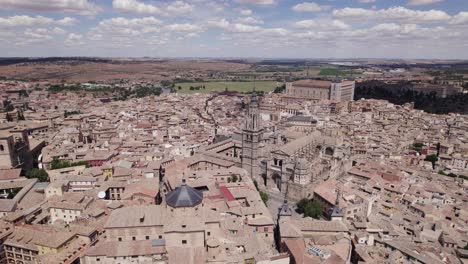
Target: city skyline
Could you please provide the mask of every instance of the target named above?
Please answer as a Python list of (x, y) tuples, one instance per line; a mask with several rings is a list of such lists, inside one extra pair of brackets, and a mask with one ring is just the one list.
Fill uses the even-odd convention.
[(460, 0), (406, 0), (398, 1), (370, 0), (325, 0), (309, 1), (247, 0), (221, 1), (206, 0), (188, 1), (152, 1), (130, 0), (96, 1), (87, 0), (79, 1), (48, 1), (0, 0), (0, 42), (5, 49), (0, 53), (0, 57), (23, 56), (37, 57), (62, 56), (143, 57), (253, 57), (276, 58), (391, 58), (468, 59), (465, 51), (468, 46), (468, 2)]

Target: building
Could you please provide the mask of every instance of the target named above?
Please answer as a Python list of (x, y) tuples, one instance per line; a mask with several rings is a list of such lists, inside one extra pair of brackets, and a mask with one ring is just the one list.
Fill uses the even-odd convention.
[(242, 132), (242, 154), (241, 158), (242, 164), (242, 168), (246, 169), (254, 179), (259, 180), (255, 177), (259, 175), (260, 169), (259, 159), (262, 153), (262, 139), (264, 131), (261, 127), (258, 105), (257, 96), (255, 92), (252, 95), (251, 101), (249, 105), (248, 115), (245, 121), (245, 126)]
[(286, 93), (282, 100), (288, 102), (293, 102), (309, 100), (316, 101), (322, 100), (345, 101), (353, 101), (354, 97), (355, 81), (350, 81), (337, 79), (333, 81), (321, 80), (301, 80), (293, 82), (286, 83)]
[(27, 169), (33, 167), (33, 160), (29, 144), (28, 134), (26, 129), (16, 128), (11, 126), (7, 126), (3, 125), (0, 129), (0, 167), (5, 168), (22, 168)]
[[(20, 227), (16, 227), (11, 235), (5, 240), (4, 245), (7, 261), (7, 263), (14, 263), (18, 264), (25, 263), (73, 263), (78, 257), (78, 253), (96, 240), (96, 231), (88, 232), (88, 228), (84, 227), (80, 227), (80, 232), (66, 230), (40, 225), (25, 225)], [(86, 231), (90, 234), (84, 235), (81, 231)]]

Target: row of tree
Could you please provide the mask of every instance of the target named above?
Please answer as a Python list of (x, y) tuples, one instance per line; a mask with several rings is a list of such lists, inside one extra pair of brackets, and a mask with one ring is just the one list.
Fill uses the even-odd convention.
[(383, 99), (395, 104), (401, 105), (406, 103), (413, 102), (416, 109), (424, 110), (425, 112), (439, 114), (455, 113), (468, 114), (468, 94), (456, 94), (450, 95), (445, 98), (438, 97), (435, 92), (427, 93), (412, 91), (412, 83), (404, 81), (394, 84), (389, 84), (379, 81), (365, 81), (356, 86), (354, 99), (358, 100), (362, 98), (369, 99)]

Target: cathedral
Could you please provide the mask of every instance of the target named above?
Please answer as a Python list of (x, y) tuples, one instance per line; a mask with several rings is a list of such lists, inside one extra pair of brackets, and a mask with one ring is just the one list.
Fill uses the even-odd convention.
[[(314, 122), (305, 122), (310, 128), (304, 130), (304, 123), (299, 124), (297, 120), (310, 120), (312, 117), (298, 116), (289, 119), (294, 121), (279, 127), (263, 127), (257, 94), (254, 92), (251, 97), (244, 125), (241, 129), (223, 140), (210, 145), (199, 152), (204, 158), (198, 157), (197, 162), (204, 162), (205, 166), (218, 168), (234, 166), (240, 167), (246, 170), (261, 189), (279, 191), (290, 200), (299, 200), (303, 198), (312, 198), (312, 189), (326, 179), (338, 177), (351, 167), (350, 152), (349, 144), (343, 141), (342, 137), (335, 131), (319, 131), (313, 127)], [(301, 129), (293, 129), (298, 125)]]

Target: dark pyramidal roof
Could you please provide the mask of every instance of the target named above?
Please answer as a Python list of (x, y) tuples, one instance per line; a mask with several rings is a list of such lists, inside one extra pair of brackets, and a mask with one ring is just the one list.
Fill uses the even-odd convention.
[(288, 201), (285, 199), (282, 205), (279, 209), (279, 216), (290, 216), (292, 215), (292, 211), (288, 204)]
[(175, 208), (182, 207), (193, 207), (201, 203), (203, 199), (203, 194), (202, 192), (191, 187), (186, 184), (186, 180), (184, 178), (182, 181), (182, 185), (170, 192), (166, 196), (166, 203), (170, 206)]

